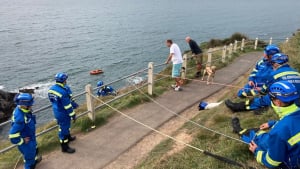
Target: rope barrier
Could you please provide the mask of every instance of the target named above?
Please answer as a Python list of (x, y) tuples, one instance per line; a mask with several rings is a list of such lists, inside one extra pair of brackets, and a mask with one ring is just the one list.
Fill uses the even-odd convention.
[(255, 169), (252, 167), (246, 166), (240, 163), (222, 156), (217, 155), (207, 151), (194, 146), (176, 138), (162, 132), (148, 125), (143, 123), (128, 115), (115, 108), (108, 104), (103, 101), (97, 97), (93, 95), (92, 96), (93, 98), (101, 102), (113, 110), (119, 113), (123, 116), (135, 122), (136, 123), (141, 125), (157, 133), (174, 141), (184, 145), (188, 147), (198, 151), (206, 155), (214, 158), (223, 162), (242, 168), (246, 168)]

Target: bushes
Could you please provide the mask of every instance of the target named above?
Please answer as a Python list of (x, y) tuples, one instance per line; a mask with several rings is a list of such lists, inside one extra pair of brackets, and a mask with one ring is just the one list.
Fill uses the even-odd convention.
[(243, 39), (248, 40), (249, 38), (245, 35), (241, 33), (237, 32), (233, 34), (228, 38), (226, 38), (222, 40), (223, 39), (212, 39), (206, 44), (206, 48), (212, 48), (217, 46), (230, 45), (228, 44), (233, 43), (236, 41), (234, 40), (241, 41)]

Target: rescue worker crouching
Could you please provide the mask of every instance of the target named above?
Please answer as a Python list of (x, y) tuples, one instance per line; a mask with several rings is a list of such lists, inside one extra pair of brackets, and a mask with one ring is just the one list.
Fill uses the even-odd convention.
[(36, 137), (35, 133), (36, 131), (36, 126), (35, 128), (36, 120), (35, 115), (32, 114), (31, 107), (32, 107), (34, 103), (34, 99), (31, 94), (26, 93), (22, 93), (18, 95), (17, 95), (15, 99), (16, 104), (17, 106), (14, 111), (12, 117), (12, 124), (9, 132), (9, 136), (11, 143), (18, 145), (18, 150), (22, 153), (24, 160), (24, 168), (27, 169), (34, 169), (37, 163), (39, 163), (42, 159), (42, 157), (38, 155), (38, 151)]
[(291, 83), (287, 81), (280, 81), (271, 85), (269, 89), (269, 96), (271, 97), (273, 110), (274, 110), (281, 120), (277, 121), (272, 120), (268, 122), (263, 124), (257, 129), (242, 129), (239, 123), (239, 119), (235, 117), (232, 121), (234, 132), (238, 133), (241, 137), (241, 139), (249, 144), (249, 150), (254, 153), (256, 160), (261, 164), (269, 168), (286, 169), (300, 169), (300, 125), (299, 127), (300, 119), (300, 107), (296, 104), (299, 99), (299, 93), (296, 87)]
[(73, 141), (77, 138), (75, 136), (71, 136), (70, 132), (71, 124), (71, 120), (76, 121), (76, 115), (74, 109), (78, 108), (78, 104), (74, 101), (72, 97), (72, 93), (70, 88), (67, 84), (68, 75), (65, 73), (57, 73), (55, 76), (56, 84), (51, 87), (48, 92), (48, 95), (49, 99), (52, 104), (53, 112), (59, 126), (59, 131), (58, 135), (60, 140), (62, 152), (69, 153), (74, 153), (76, 149), (69, 147), (69, 142)]
[[(260, 92), (265, 93), (268, 91), (269, 86), (278, 81), (286, 80), (295, 85), (298, 92), (300, 93), (300, 73), (299, 73), (294, 69), (288, 65), (288, 56), (284, 54), (280, 53), (277, 54), (273, 55), (270, 61), (274, 70), (271, 74), (271, 78), (260, 90), (259, 88)], [(257, 110), (264, 107), (268, 107), (271, 106), (271, 100), (269, 96), (267, 95), (263, 95), (265, 96), (256, 97), (252, 99), (249, 99), (244, 102), (234, 103), (228, 99), (228, 100), (225, 101), (226, 106), (232, 110), (234, 112)]]

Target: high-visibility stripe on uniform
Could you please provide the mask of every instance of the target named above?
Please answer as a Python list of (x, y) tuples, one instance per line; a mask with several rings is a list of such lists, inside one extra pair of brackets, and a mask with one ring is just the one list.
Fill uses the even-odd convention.
[(298, 133), (289, 139), (288, 138), (288, 143), (292, 146), (293, 146), (298, 143), (300, 142), (300, 132)]
[(261, 130), (259, 130), (256, 134), (256, 136), (263, 135), (261, 134), (267, 133), (267, 131)]
[(254, 68), (253, 71), (254, 72), (258, 72), (258, 70)]
[(58, 92), (53, 90), (49, 90), (48, 93), (53, 94), (61, 98), (62, 96), (62, 94), (58, 93)]
[(249, 77), (253, 77), (257, 75), (254, 74), (250, 74)]
[(21, 145), (25, 142), (24, 141), (22, 138), (21, 140), (18, 144), (17, 142), (17, 145)]
[(74, 111), (70, 113), (69, 116), (74, 116), (75, 115), (75, 111)]
[(293, 71), (287, 71), (285, 72), (284, 72), (274, 75), (274, 79), (277, 79), (283, 76), (290, 75), (296, 75), (300, 76), (300, 73)]
[(64, 106), (65, 111), (66, 110), (70, 108), (72, 108), (72, 105), (70, 104), (66, 106)]
[(269, 155), (267, 152), (266, 156), (266, 160), (270, 165), (274, 166), (278, 166), (282, 163), (281, 162), (273, 160)]
[(256, 94), (255, 90), (251, 89), (253, 90), (250, 90), (250, 91), (252, 95), (252, 96), (256, 96)]
[(263, 151), (258, 151), (257, 154), (256, 159), (258, 163), (263, 164), (262, 161)]
[(13, 134), (9, 134), (9, 138), (16, 138), (20, 137), (20, 132)]
[(68, 143), (69, 140), (67, 139), (63, 140), (60, 140), (60, 143)]

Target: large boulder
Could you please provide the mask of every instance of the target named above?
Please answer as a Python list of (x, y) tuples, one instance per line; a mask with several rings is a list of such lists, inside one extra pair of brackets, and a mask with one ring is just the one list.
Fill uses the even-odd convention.
[(15, 97), (17, 93), (6, 92), (2, 90), (0, 90), (0, 123), (1, 123), (5, 121), (9, 120), (12, 114), (14, 109), (16, 106), (14, 102), (14, 97)]

